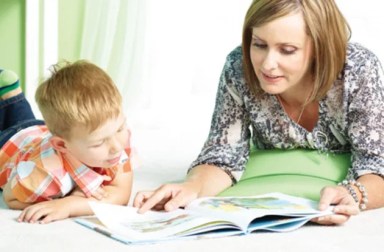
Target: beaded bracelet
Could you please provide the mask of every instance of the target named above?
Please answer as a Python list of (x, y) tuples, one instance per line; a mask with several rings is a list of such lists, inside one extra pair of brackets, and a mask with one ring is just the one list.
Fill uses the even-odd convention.
[[(361, 183), (354, 180), (345, 180), (338, 184), (346, 188), (357, 204), (358, 203), (359, 203), (359, 207), (361, 210), (365, 210), (366, 209), (366, 205), (368, 202), (368, 194), (364, 185), (361, 184)], [(356, 192), (352, 186), (356, 186), (361, 194), (362, 196), (360, 203)]]

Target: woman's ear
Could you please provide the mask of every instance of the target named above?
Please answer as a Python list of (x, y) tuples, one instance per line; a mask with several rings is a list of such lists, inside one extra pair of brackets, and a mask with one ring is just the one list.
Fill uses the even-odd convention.
[(67, 150), (66, 141), (62, 138), (58, 136), (52, 136), (49, 141), (50, 141), (50, 143), (55, 150), (61, 152), (61, 153), (65, 153), (69, 150)]

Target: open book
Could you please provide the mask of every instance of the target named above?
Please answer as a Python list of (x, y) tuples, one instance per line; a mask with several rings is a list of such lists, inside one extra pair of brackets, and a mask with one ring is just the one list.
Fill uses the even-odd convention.
[(137, 208), (93, 202), (89, 203), (96, 216), (75, 218), (76, 222), (119, 241), (126, 243), (149, 243), (166, 240), (185, 238), (217, 237), (250, 233), (259, 230), (275, 231), (279, 232), (295, 230), (313, 218), (331, 214), (333, 210), (317, 211), (317, 202), (306, 199), (291, 196), (279, 193), (271, 193), (262, 195), (249, 197), (208, 197), (196, 199), (184, 209), (180, 209), (170, 212), (163, 212), (149, 211), (144, 214), (137, 214)]

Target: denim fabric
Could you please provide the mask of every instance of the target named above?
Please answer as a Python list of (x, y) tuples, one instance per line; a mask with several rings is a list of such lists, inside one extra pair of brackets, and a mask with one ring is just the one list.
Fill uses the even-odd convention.
[(30, 126), (37, 125), (43, 125), (44, 121), (36, 119), (33, 113), (29, 104), (23, 93), (9, 99), (0, 101), (0, 148), (4, 145), (6, 141), (19, 131)]

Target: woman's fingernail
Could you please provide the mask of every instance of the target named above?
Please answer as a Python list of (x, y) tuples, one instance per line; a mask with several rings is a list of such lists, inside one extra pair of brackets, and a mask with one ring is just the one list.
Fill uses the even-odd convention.
[(170, 211), (174, 210), (174, 208), (175, 208), (173, 204), (167, 204), (167, 209), (165, 210)]

